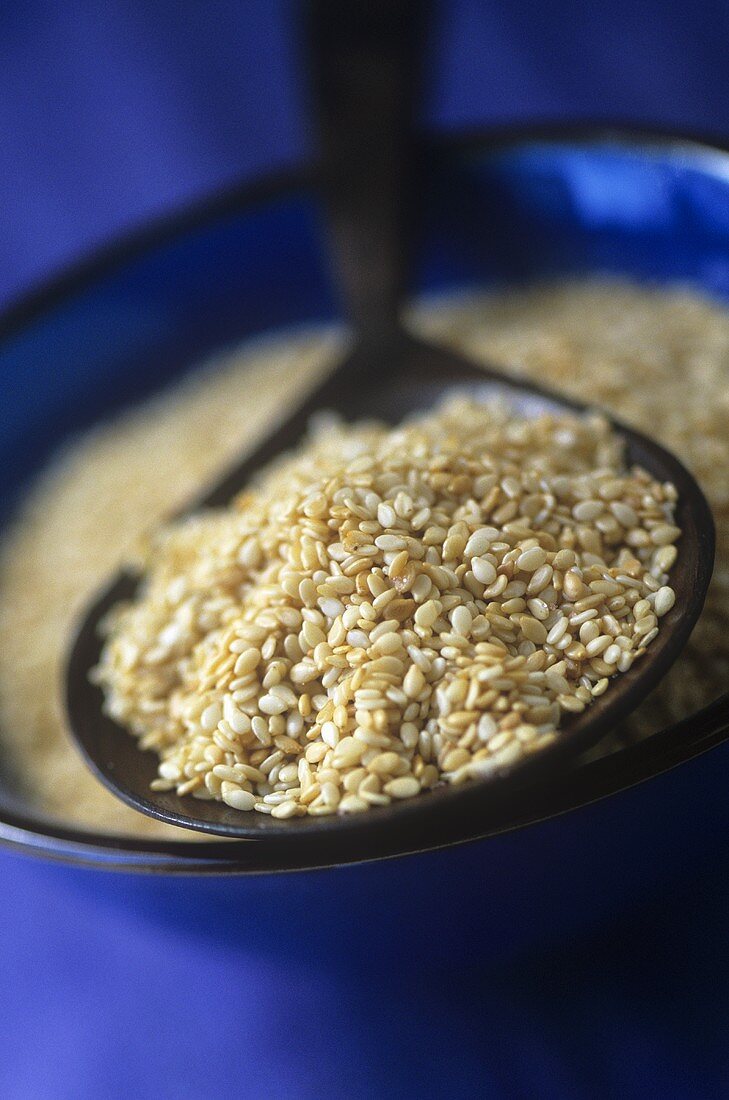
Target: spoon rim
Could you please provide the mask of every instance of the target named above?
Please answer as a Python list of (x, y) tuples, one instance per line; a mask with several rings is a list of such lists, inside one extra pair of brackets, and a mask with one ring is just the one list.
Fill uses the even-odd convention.
[[(626, 464), (636, 464), (630, 453), (645, 451), (654, 465), (643, 464), (655, 478), (672, 481), (678, 490), (676, 523), (695, 537), (687, 550), (696, 554), (694, 581), (663, 620), (663, 627), (645, 655), (628, 672), (614, 676), (614, 686), (579, 715), (563, 717), (556, 741), (531, 756), (523, 756), (488, 776), (457, 785), (448, 785), (357, 814), (306, 815), (281, 820), (252, 811), (240, 812), (214, 801), (148, 790), (155, 755), (149, 752), (150, 768), (134, 754), (143, 753), (131, 732), (101, 713), (102, 689), (85, 681), (96, 660), (88, 654), (94, 646), (100, 653), (99, 623), (116, 603), (135, 596), (141, 575), (121, 570), (103, 587), (80, 617), (65, 668), (65, 703), (72, 734), (87, 764), (111, 792), (137, 810), (166, 823), (222, 837), (260, 842), (266, 837), (304, 835), (375, 828), (385, 820), (395, 829), (406, 821), (423, 821), (430, 816), (459, 816), (471, 822), (492, 815), (494, 804), (515, 793), (532, 779), (549, 780), (565, 761), (601, 740), (655, 688), (682, 651), (701, 613), (714, 566), (715, 528), (711, 510), (701, 488), (680, 459), (656, 441), (603, 411), (530, 382), (487, 371), (437, 345), (406, 337), (415, 349), (461, 363), (477, 386), (545, 400), (559, 410), (602, 415), (626, 443)], [(239, 489), (259, 467), (258, 452), (286, 433), (286, 424), (280, 425), (250, 454), (229, 469), (240, 472)], [(207, 488), (207, 495), (198, 496), (177, 515), (194, 514), (234, 479), (227, 469)], [(123, 773), (125, 758), (147, 771), (143, 793)], [(321, 385), (350, 378), (350, 360), (345, 354)], [(123, 755), (104, 752), (105, 738), (96, 733), (107, 729)], [(321, 388), (316, 386), (310, 398), (316, 400)], [(680, 579), (686, 580), (690, 559)], [(123, 591), (130, 585), (135, 586), (127, 596)], [(94, 722), (84, 719), (93, 712)], [(452, 386), (457, 392), (460, 378)]]

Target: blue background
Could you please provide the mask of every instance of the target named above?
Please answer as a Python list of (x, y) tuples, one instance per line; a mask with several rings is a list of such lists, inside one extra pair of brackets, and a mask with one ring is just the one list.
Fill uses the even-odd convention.
[[(25, 0), (0, 5), (0, 301), (12, 297), (62, 263), (130, 225), (265, 167), (300, 158), (308, 149), (295, 27), (296, 0), (153, 0)], [(437, 127), (544, 118), (618, 118), (729, 132), (729, 5), (719, 0), (685, 4), (672, 0), (560, 0), (492, 2), (485, 0), (440, 0), (429, 62), (424, 124)]]
[[(96, 1100), (119, 1097), (316, 1096), (721, 1096), (729, 1091), (727, 1016), (729, 990), (727, 860), (673, 887), (670, 894), (580, 939), (484, 966), (477, 956), (453, 978), (409, 951), (365, 967), (321, 966), (311, 941), (283, 957), (261, 956), (242, 938), (236, 947), (150, 921), (133, 903), (82, 902), (72, 873), (2, 854), (0, 866), (0, 1096), (12, 1100)], [(300, 68), (291, 1), (254, 0), (238, 3), (32, 1), (0, 8), (0, 302), (7, 302), (62, 265), (124, 228), (261, 169), (301, 158), (309, 148), (300, 89)], [(729, 6), (717, 3), (530, 3), (490, 4), (461, 0), (440, 5), (423, 123), (434, 127), (543, 118), (619, 118), (729, 133)]]

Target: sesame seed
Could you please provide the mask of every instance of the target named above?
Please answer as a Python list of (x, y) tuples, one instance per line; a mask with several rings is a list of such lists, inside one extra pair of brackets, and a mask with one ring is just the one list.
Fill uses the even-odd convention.
[(662, 586), (655, 595), (654, 604), (655, 613), (659, 618), (666, 614), (674, 606), (676, 597), (673, 589), (668, 586)]
[(489, 585), (493, 583), (496, 578), (497, 574), (496, 568), (491, 562), (484, 558), (475, 557), (471, 563), (471, 568), (476, 579), (484, 585)]
[(242, 811), (249, 811), (253, 809), (256, 801), (255, 795), (238, 787), (228, 787), (227, 791), (224, 783), (221, 795), (223, 801), (232, 808)]
[(418, 794), (420, 790), (420, 785), (417, 779), (412, 776), (404, 776), (392, 780), (385, 784), (384, 791), (389, 795), (397, 799), (411, 798)]
[(516, 561), (517, 569), (527, 572), (533, 572), (545, 564), (546, 558), (546, 552), (539, 547), (533, 547), (520, 554)]
[(277, 715), (283, 713), (287, 708), (286, 703), (278, 697), (268, 693), (260, 698), (258, 704), (261, 713), (265, 715)]
[[(653, 640), (668, 600), (667, 572), (675, 560), (672, 490), (625, 466), (619, 443), (605, 420), (550, 414), (523, 421), (508, 410), (453, 396), (443, 406), (394, 429), (379, 424), (331, 426), (268, 470), (228, 508), (168, 527), (145, 561), (146, 577), (137, 597), (109, 626), (99, 677), (111, 711), (163, 757), (158, 780), (184, 791), (280, 818), (361, 812), (445, 782), (459, 784), (511, 764), (557, 739), (569, 715), (582, 713)], [(145, 679), (134, 673), (143, 661)]]
[(451, 614), (451, 621), (454, 632), (465, 637), (469, 635), (472, 625), (472, 617), (470, 612), (467, 607), (460, 605), (455, 608)]
[(548, 632), (546, 640), (546, 644), (553, 646), (557, 645), (565, 635), (568, 627), (568, 619), (564, 616), (560, 616)]

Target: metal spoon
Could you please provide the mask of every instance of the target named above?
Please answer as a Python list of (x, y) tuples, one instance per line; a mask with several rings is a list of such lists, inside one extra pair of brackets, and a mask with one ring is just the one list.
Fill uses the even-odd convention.
[[(414, 194), (407, 178), (413, 170), (411, 128), (424, 10), (422, 0), (313, 0), (307, 10), (318, 119), (324, 153), (324, 195), (336, 271), (357, 339), (354, 348), (316, 391), (268, 438), (187, 510), (225, 505), (263, 464), (300, 441), (312, 413), (329, 408), (349, 419), (373, 416), (394, 423), (410, 412), (429, 407), (454, 386), (485, 398), (501, 396), (527, 417), (544, 412), (585, 412), (587, 406), (527, 383), (475, 366), (452, 351), (409, 336), (399, 320), (404, 296), (406, 200)], [(648, 653), (581, 714), (567, 717), (556, 742), (536, 755), (522, 759), (496, 777), (442, 789), (360, 815), (277, 820), (266, 815), (238, 812), (221, 803), (149, 790), (157, 768), (156, 755), (140, 751), (135, 739), (102, 712), (102, 693), (88, 678), (102, 650), (98, 624), (113, 605), (134, 595), (139, 578), (121, 572), (92, 604), (78, 629), (67, 667), (66, 696), (70, 728), (88, 764), (112, 791), (135, 808), (167, 822), (234, 838), (273, 838), (323, 830), (371, 830), (431, 828), (434, 814), (450, 837), (477, 835), (479, 820), (487, 814), (491, 833), (501, 811), (506, 819), (516, 791), (528, 784), (540, 789), (565, 757), (594, 743), (636, 707), (664, 675), (685, 644), (703, 605), (713, 565), (714, 530), (710, 510), (698, 485), (676, 458), (650, 439), (613, 420), (625, 441), (628, 462), (641, 465), (660, 481), (673, 481), (680, 495), (675, 520), (682, 530), (679, 557), (670, 579), (677, 597)]]

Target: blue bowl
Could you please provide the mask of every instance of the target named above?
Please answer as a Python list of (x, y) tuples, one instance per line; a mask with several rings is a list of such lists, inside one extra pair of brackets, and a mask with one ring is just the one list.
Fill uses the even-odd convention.
[[(660, 750), (637, 749), (621, 779), (607, 764), (585, 781), (576, 774), (517, 831), (459, 847), (387, 861), (293, 875), (264, 873), (309, 867), (306, 857), (285, 852), (261, 861), (250, 841), (209, 844), (131, 840), (57, 826), (26, 800), (9, 775), (0, 776), (0, 839), (12, 848), (97, 869), (158, 872), (158, 879), (73, 872), (82, 889), (227, 938), (245, 937), (259, 946), (284, 943), (294, 922), (298, 937), (336, 941), (336, 927), (367, 910), (374, 926), (412, 930), (413, 953), (424, 936), (450, 956), (471, 950), (473, 929), (499, 953), (546, 934), (567, 933), (654, 891), (715, 855), (729, 822), (724, 776), (729, 757), (720, 728), (726, 702), (675, 729)], [(149, 394), (201, 359), (258, 332), (299, 323), (337, 319), (338, 309), (323, 253), (312, 171), (304, 170), (237, 189), (114, 245), (17, 305), (0, 322), (0, 462), (4, 515), (28, 479), (63, 439), (121, 405)], [(480, 134), (434, 142), (424, 151), (423, 236), (413, 279), (413, 293), (563, 275), (610, 273), (654, 282), (680, 280), (729, 299), (729, 155), (714, 146), (653, 133), (561, 130)], [(45, 866), (33, 872), (66, 880), (72, 871)], [(346, 863), (341, 851), (326, 862)], [(354, 950), (372, 950), (365, 937)]]

